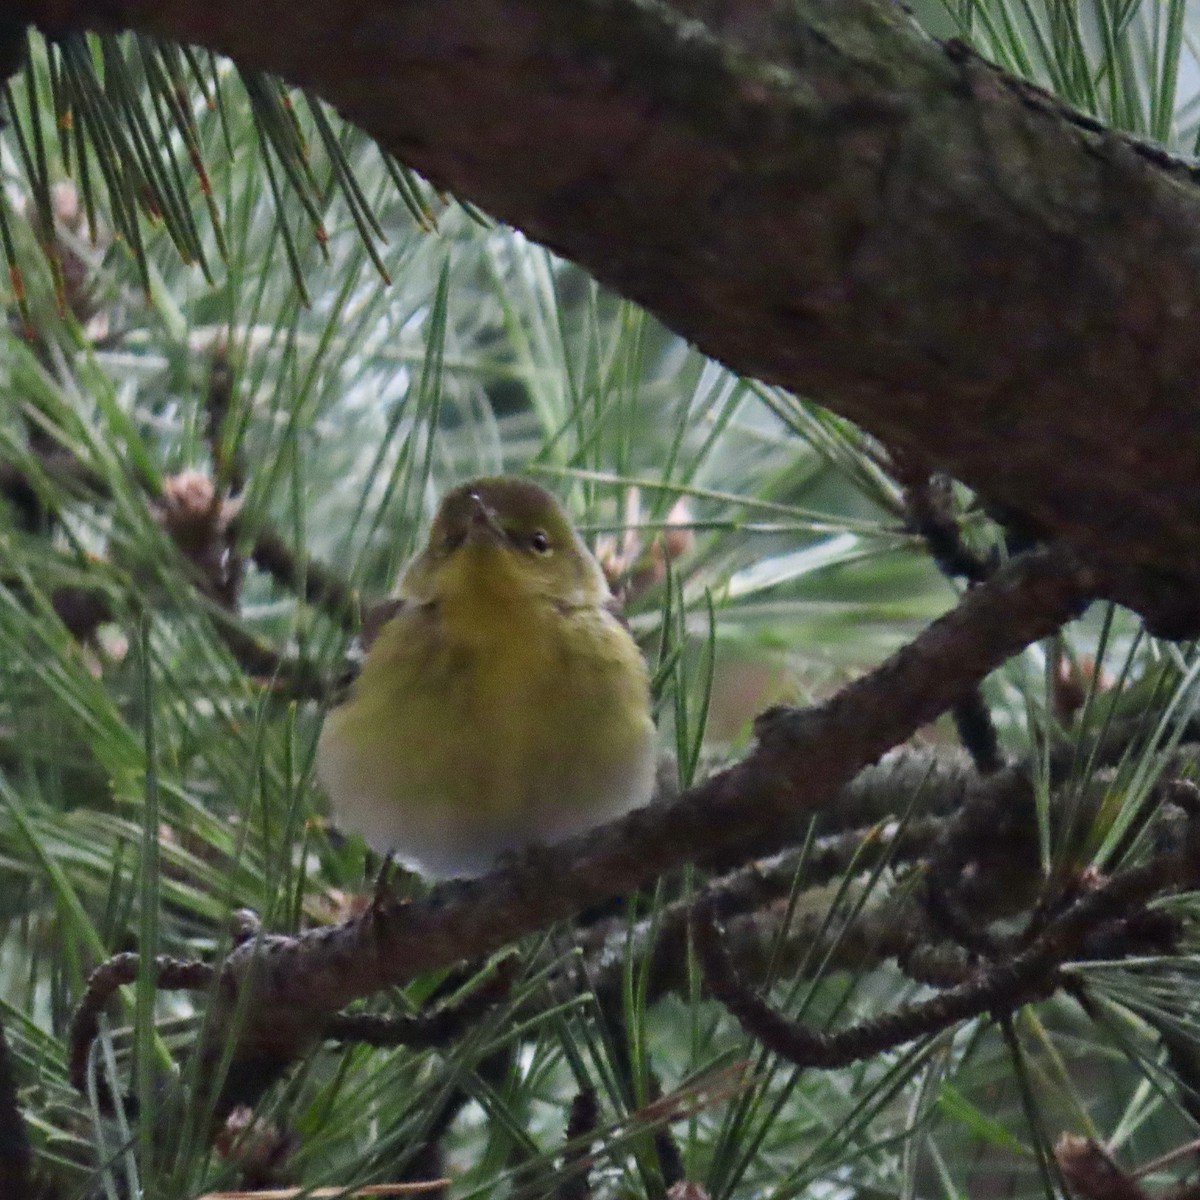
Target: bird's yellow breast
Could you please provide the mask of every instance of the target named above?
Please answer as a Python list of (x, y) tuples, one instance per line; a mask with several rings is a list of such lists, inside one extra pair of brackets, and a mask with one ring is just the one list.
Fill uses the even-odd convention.
[(632, 638), (614, 617), (599, 606), (571, 607), (480, 579), (478, 569), (464, 588), (448, 576), (437, 600), (407, 605), (379, 632), (350, 700), (329, 715), (319, 746), (318, 769), (340, 824), (362, 833), (374, 844), (434, 876), (486, 870), (497, 854), (533, 841), (553, 842), (611, 818), (650, 799), (655, 759), (646, 667)]

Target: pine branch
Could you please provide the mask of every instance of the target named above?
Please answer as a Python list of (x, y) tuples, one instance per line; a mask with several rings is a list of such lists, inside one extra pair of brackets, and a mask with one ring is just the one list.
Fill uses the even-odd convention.
[(242, 986), (268, 990), (242, 1010), (247, 1018), (238, 1029), (232, 1102), (243, 1102), (246, 1074), (236, 1069), (241, 1060), (254, 1063), (254, 1079), (269, 1078), (264, 1064), (286, 1065), (302, 1047), (321, 1037), (331, 1015), (350, 1001), (443, 964), (480, 957), (521, 935), (642, 885), (667, 870), (720, 850), (749, 857), (786, 844), (806, 815), (829, 803), (857, 771), (946, 709), (985, 674), (1035, 638), (1048, 635), (1078, 612), (1095, 585), (1095, 577), (1059, 551), (1033, 553), (1007, 566), (885, 663), (814, 710), (774, 710), (758, 722), (759, 744), (745, 761), (718, 774), (673, 802), (651, 807), (548, 851), (532, 849), (520, 861), (475, 881), (444, 883), (422, 902), (396, 905), (381, 899), (363, 915), (341, 926), (292, 937), (263, 938), (237, 949), (225, 965), (221, 1003), (234, 1000)]

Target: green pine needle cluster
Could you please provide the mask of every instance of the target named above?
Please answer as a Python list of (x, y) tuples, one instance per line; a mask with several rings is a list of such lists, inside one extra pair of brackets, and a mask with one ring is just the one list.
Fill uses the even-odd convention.
[[(182, 1200), (258, 1179), (343, 1188), (406, 1178), (435, 1151), (461, 1197), (594, 1196), (663, 1197), (679, 1172), (711, 1197), (1053, 1195), (1061, 1188), (1051, 1149), (1063, 1130), (1096, 1135), (1132, 1164), (1194, 1137), (1195, 960), (1187, 955), (1081, 966), (1096, 1008), (1086, 1015), (1066, 997), (1023, 1009), (1006, 1029), (983, 1019), (836, 1072), (802, 1071), (759, 1048), (705, 992), (692, 959), (660, 990), (649, 950), (687, 878), (609, 914), (607, 986), (554, 991), (576, 952), (562, 929), (522, 943), (513, 989), (452, 1044), (423, 1050), (322, 1045), (270, 1092), (244, 1127), (212, 1137), (213, 1080), (195, 1076), (204, 997), (155, 989), (149, 958), (215, 959), (230, 948), (238, 910), (253, 908), (267, 931), (297, 931), (348, 917), (380, 865), (327, 824), (311, 765), (322, 709), (353, 670), (356, 605), (384, 597), (447, 486), (475, 475), (525, 470), (560, 494), (628, 599), (627, 616), (653, 668), (656, 710), (673, 785), (683, 788), (747, 747), (753, 715), (773, 702), (818, 700), (892, 651), (956, 598), (910, 527), (882, 446), (808, 401), (729, 373), (575, 268), (416, 178), (310, 96), (197, 51), (136, 38), (68, 37), (52, 44), (31, 37), (25, 65), (4, 89), (0, 242), (10, 272), (0, 342), (0, 1011), (43, 1196)], [(1010, 664), (985, 689), (1006, 753), (1031, 764), (1038, 787), (1038, 846), (1045, 871), (1136, 853), (1163, 766), (1189, 737), (1199, 667), (1191, 649), (1153, 643), (1127, 614), (1104, 609)], [(1178, 144), (1195, 136), (1197, 98), (1179, 92), (1188, 43), (1185, 7), (971, 0), (948, 11), (982, 49), (1117, 125)], [(755, 986), (776, 1008), (822, 1029), (873, 1017), (925, 993), (919, 985), (845, 942), (920, 887), (911, 860), (869, 852), (879, 828), (862, 830), (862, 856), (814, 887), (823, 828), (792, 856)], [(113, 954), (136, 948), (146, 965), (110, 1007), (91, 1055), (87, 1097), (67, 1084), (67, 1028), (91, 970)], [(985, 555), (1002, 539), (968, 494), (954, 493), (952, 507), (970, 545)], [(363, 1008), (410, 1014), (458, 980), (426, 977)], [(1052, 702), (1059, 670), (1075, 670), (1083, 692), (1068, 718)], [(565, 1141), (572, 1100), (595, 1094), (593, 1127)], [(1127, 752), (1107, 762), (1087, 747), (1124, 721)], [(928, 734), (935, 752), (953, 753), (949, 723)], [(1051, 796), (1051, 756), (1073, 760)], [(899, 823), (919, 819), (919, 787)]]

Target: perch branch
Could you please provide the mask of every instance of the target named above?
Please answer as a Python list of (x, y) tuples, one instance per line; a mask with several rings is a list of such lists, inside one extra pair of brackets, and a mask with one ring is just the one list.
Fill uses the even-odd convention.
[(1079, 612), (1097, 586), (1096, 577), (1067, 554), (1045, 549), (1008, 564), (881, 666), (814, 710), (773, 710), (758, 723), (759, 746), (744, 761), (716, 775), (673, 802), (653, 806), (548, 851), (531, 850), (524, 859), (480, 879), (443, 884), (422, 901), (397, 906), (385, 900), (346, 924), (293, 937), (272, 937), (235, 949), (224, 968), (230, 998), (243, 986), (255, 987), (259, 1002), (245, 1006), (239, 1051), (257, 1063), (273, 1062), (282, 1067), (322, 1032), (332, 1015), (350, 1001), (433, 968), (486, 955), (515, 938), (642, 885), (667, 870), (721, 852), (749, 858), (795, 841), (813, 811), (831, 803), (854, 774), (953, 704), (983, 676), (1033, 640), (1048, 635)]

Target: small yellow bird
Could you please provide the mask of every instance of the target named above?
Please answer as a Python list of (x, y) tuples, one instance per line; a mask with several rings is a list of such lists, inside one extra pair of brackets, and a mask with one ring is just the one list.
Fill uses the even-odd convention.
[(607, 821), (650, 800), (655, 774), (655, 729), (650, 715), (648, 670), (633, 638), (611, 611), (612, 597), (602, 571), (554, 497), (531, 481), (496, 476), (461, 485), (444, 496), (424, 549), (402, 571), (396, 610), (375, 636), (350, 699), (328, 715), (320, 738), (316, 765), (338, 824), (431, 878), (478, 874), (488, 869), (499, 854), (536, 842), (550, 844)]

